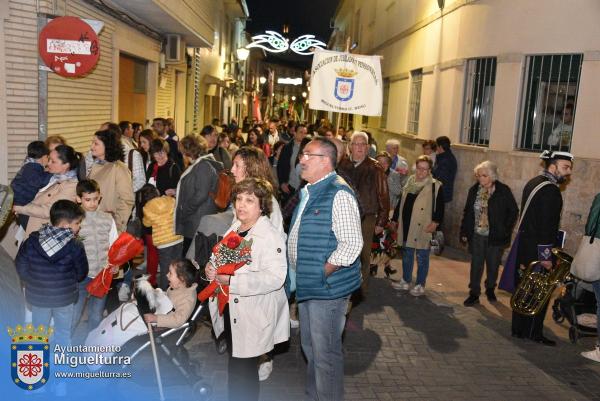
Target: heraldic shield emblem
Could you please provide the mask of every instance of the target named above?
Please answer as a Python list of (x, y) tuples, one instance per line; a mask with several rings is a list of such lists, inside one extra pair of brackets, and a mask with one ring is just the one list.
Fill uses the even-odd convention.
[(15, 329), (9, 328), (8, 331), (11, 338), (11, 374), (13, 382), (18, 386), (26, 390), (35, 390), (47, 383), (50, 373), (50, 356), (48, 338), (52, 333), (52, 328), (47, 329), (41, 324), (36, 330), (31, 323), (24, 327), (18, 325)]
[(334, 95), (338, 100), (343, 101), (347, 101), (351, 99), (353, 95), (354, 90), (354, 86), (355, 80), (350, 78), (345, 78), (337, 77), (335, 83)]
[(338, 100), (343, 101), (348, 101), (353, 98), (355, 82), (354, 76), (358, 74), (356, 71), (349, 69), (341, 68), (339, 69), (335, 69), (335, 71), (338, 76), (335, 81), (334, 91), (334, 95)]

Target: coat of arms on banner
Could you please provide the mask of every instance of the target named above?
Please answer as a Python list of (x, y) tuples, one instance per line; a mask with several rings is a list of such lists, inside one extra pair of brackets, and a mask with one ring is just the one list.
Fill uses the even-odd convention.
[(48, 339), (54, 330), (51, 326), (47, 331), (45, 326), (41, 325), (36, 328), (30, 323), (23, 328), (21, 325), (17, 325), (15, 329), (8, 328), (8, 333), (11, 337), (11, 374), (13, 382), (18, 386), (26, 390), (35, 390), (46, 384), (49, 378), (50, 368), (50, 356)]
[(334, 95), (338, 100), (343, 101), (347, 101), (353, 98), (354, 91), (355, 79), (353, 78), (358, 72), (348, 69), (335, 69), (337, 75), (334, 88)]

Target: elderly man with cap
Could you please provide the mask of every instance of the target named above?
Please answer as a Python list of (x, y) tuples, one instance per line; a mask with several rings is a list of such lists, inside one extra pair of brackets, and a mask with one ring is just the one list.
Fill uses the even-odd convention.
[[(566, 152), (554, 152), (546, 150), (540, 156), (544, 164), (544, 170), (537, 176), (531, 179), (524, 187), (521, 206), (522, 220), (519, 228), (517, 265), (521, 268), (516, 270), (516, 278), (517, 284), (522, 278), (522, 272), (531, 262), (539, 260), (542, 267), (547, 270), (551, 270), (553, 265), (551, 249), (556, 245), (558, 234), (563, 201), (559, 186), (567, 181), (572, 172), (573, 155)], [(529, 339), (548, 346), (553, 346), (557, 343), (543, 336), (543, 324), (547, 308), (547, 302), (540, 312), (533, 316), (526, 316), (513, 311), (512, 324), (512, 333), (513, 337)], [(529, 200), (529, 205), (525, 207)]]

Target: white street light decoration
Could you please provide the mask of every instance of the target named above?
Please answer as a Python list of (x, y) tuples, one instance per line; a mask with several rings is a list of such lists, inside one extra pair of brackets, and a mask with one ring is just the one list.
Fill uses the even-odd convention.
[(264, 76), (261, 76), (259, 79), (260, 84), (265, 84), (267, 80)]
[(265, 34), (260, 34), (252, 37), (253, 42), (252, 42), (245, 47), (249, 49), (257, 47), (273, 53), (281, 53), (287, 51), (288, 49), (300, 55), (312, 55), (314, 48), (325, 48), (327, 44), (314, 38), (316, 36), (307, 34), (299, 36), (290, 44), (288, 39), (287, 39), (277, 32), (273, 31), (265, 31)]
[[(277, 53), (285, 52), (289, 48), (288, 39), (284, 38), (281, 34), (273, 31), (266, 31), (266, 33), (258, 35), (252, 37), (253, 42), (247, 45), (246, 48), (258, 47), (270, 52)], [(268, 44), (271, 47), (267, 47)]]
[(291, 43), (290, 48), (295, 53), (302, 55), (312, 55), (313, 48), (325, 48), (326, 44), (319, 40), (315, 39), (315, 36), (307, 34), (308, 35), (303, 35), (297, 38)]
[(296, 100), (296, 96), (292, 96), (291, 98), (293, 102), (294, 101)]

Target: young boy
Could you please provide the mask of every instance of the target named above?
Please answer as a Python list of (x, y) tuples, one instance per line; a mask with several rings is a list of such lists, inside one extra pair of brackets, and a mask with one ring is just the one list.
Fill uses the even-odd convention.
[(71, 329), (73, 318), (73, 309), (78, 297), (78, 282), (83, 280), (88, 272), (88, 264), (83, 244), (75, 238), (79, 231), (81, 223), (85, 213), (80, 206), (70, 200), (59, 200), (53, 204), (50, 210), (50, 218), (51, 224), (46, 224), (38, 231), (32, 233), (24, 242), (18, 252), (15, 261), (17, 271), (25, 287), (25, 296), (32, 309), (32, 322), (36, 327), (42, 323), (46, 327), (54, 317), (54, 344), (71, 345)]
[[(23, 206), (33, 201), (39, 190), (43, 188), (48, 184), (52, 174), (45, 171), (46, 166), (48, 162), (49, 149), (43, 141), (32, 141), (27, 147), (27, 156), (23, 165), (14, 178), (10, 185), (14, 193), (14, 198), (13, 203), (17, 206)], [(24, 229), (26, 228), (29, 216), (22, 214), (17, 217), (17, 224)]]
[(108, 250), (118, 235), (115, 221), (111, 215), (98, 209), (101, 198), (99, 184), (93, 180), (84, 180), (79, 182), (76, 187), (77, 200), (85, 212), (85, 218), (81, 225), (80, 236), (84, 246), (89, 266), (89, 271), (87, 277), (79, 283), (79, 296), (74, 308), (73, 321), (73, 330), (74, 332), (82, 315), (87, 296), (88, 321), (86, 334), (97, 327), (103, 318), (103, 313), (107, 297), (99, 298), (87, 295), (86, 285), (107, 266)]

